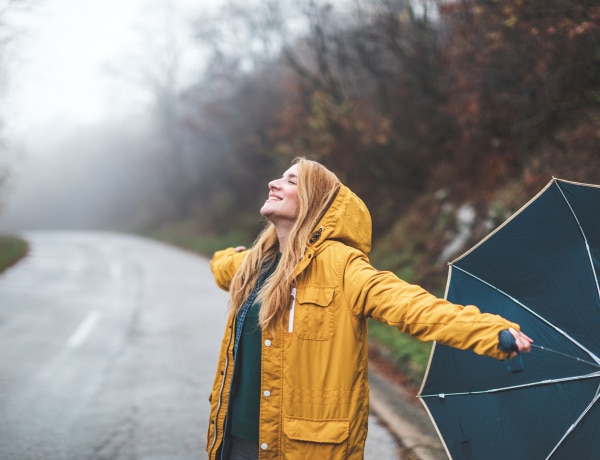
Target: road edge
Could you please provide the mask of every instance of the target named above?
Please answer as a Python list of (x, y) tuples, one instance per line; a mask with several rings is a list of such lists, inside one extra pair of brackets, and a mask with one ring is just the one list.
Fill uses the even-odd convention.
[(415, 403), (416, 395), (411, 394), (403, 387), (386, 378), (374, 365), (370, 364), (369, 371), (370, 399), (370, 407), (371, 411), (391, 433), (396, 439), (409, 458), (416, 460), (448, 460), (448, 456), (426, 411)]

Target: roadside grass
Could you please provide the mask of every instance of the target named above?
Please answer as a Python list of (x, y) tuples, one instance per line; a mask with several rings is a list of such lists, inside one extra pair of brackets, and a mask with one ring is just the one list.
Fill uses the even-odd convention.
[(406, 377), (409, 379), (412, 384), (418, 387), (421, 383), (427, 367), (432, 346), (432, 342), (421, 342), (415, 338), (401, 332), (396, 328), (373, 320), (369, 320), (369, 338), (371, 342), (375, 344), (378, 353)]
[(249, 247), (253, 243), (253, 238), (245, 232), (237, 229), (218, 235), (202, 235), (194, 228), (193, 224), (186, 223), (170, 224), (154, 231), (143, 233), (143, 236), (161, 241), (195, 253), (210, 257), (215, 251), (229, 247), (234, 246), (244, 245)]
[(0, 235), (0, 273), (1, 273), (11, 266), (17, 263), (22, 258), (25, 256), (28, 250), (28, 245), (26, 241), (16, 236), (10, 235)]

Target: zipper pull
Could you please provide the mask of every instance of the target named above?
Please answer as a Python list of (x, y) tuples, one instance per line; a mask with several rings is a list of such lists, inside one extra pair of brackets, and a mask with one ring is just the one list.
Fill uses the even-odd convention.
[(296, 299), (296, 288), (294, 287), (291, 292), (292, 302), (289, 315), (289, 322), (288, 331), (289, 333), (293, 332), (294, 322), (294, 315)]

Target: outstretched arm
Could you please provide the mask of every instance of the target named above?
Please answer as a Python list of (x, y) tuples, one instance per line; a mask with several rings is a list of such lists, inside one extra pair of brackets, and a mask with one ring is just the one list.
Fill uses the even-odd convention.
[(239, 246), (235, 248), (232, 247), (227, 249), (215, 252), (211, 260), (210, 265), (211, 270), (215, 278), (217, 285), (222, 289), (228, 291), (232, 280), (234, 276), (248, 252), (245, 247)]

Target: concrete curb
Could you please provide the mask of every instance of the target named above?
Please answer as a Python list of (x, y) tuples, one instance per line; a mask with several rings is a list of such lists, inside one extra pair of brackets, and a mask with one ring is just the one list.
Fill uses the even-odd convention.
[(370, 395), (370, 407), (372, 412), (388, 429), (398, 441), (409, 457), (419, 460), (449, 460), (445, 450), (438, 436), (434, 426), (424, 408), (419, 407), (415, 402), (416, 395), (411, 394), (404, 388), (392, 382), (371, 366), (369, 373)]

